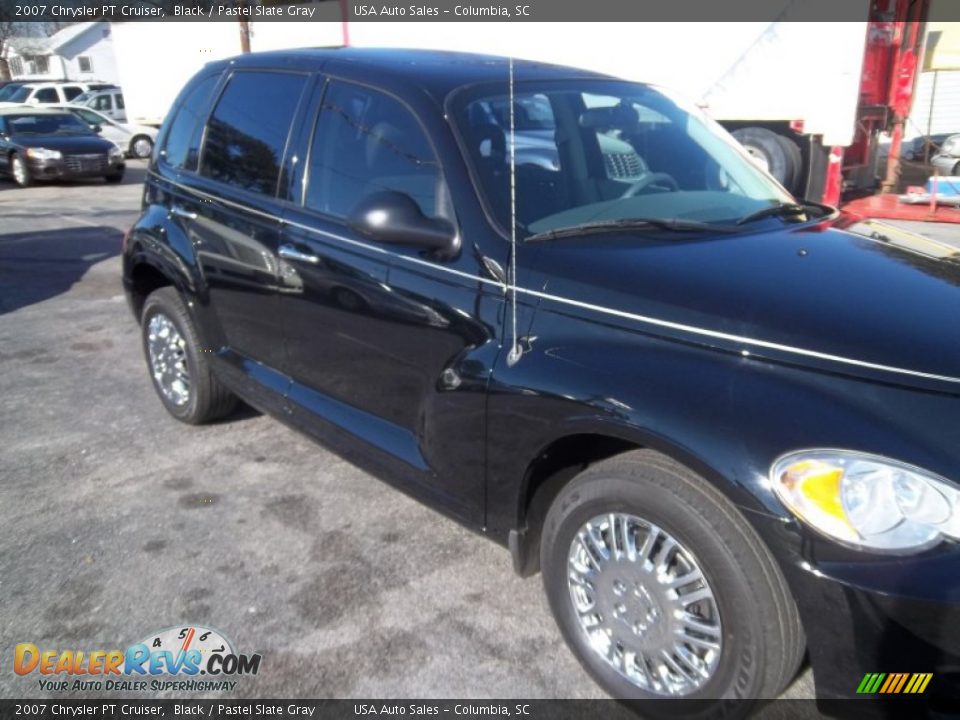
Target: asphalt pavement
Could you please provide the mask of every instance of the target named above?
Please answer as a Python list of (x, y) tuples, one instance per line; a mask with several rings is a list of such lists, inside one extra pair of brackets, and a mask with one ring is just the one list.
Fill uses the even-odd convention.
[[(11, 671), (11, 647), (28, 641), (44, 649), (121, 649), (161, 629), (194, 624), (219, 630), (239, 652), (263, 655), (259, 675), (242, 679), (231, 693), (195, 693), (190, 697), (359, 698), (600, 698), (602, 693), (567, 650), (550, 615), (538, 577), (524, 580), (513, 575), (508, 552), (383, 484), (276, 421), (245, 408), (219, 424), (194, 429), (170, 419), (153, 393), (141, 351), (138, 329), (124, 302), (120, 280), (120, 242), (139, 208), (144, 168), (134, 161), (120, 186), (95, 181), (20, 189), (0, 178), (0, 649), (0, 697), (86, 697), (84, 693), (51, 694), (39, 687), (37, 673), (20, 678)], [(788, 691), (787, 697), (812, 697), (812, 674), (806, 669)]]

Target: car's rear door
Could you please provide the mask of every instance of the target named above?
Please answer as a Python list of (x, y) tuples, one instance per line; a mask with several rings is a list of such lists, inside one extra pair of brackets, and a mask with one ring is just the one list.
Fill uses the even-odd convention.
[(288, 386), (283, 370), (286, 359), (278, 305), (280, 221), (276, 195), (290, 131), (310, 76), (306, 73), (260, 69), (239, 69), (232, 72), (221, 87), (207, 119), (198, 158), (191, 157), (192, 147), (185, 152), (169, 206), (172, 220), (184, 230), (199, 266), (218, 336), (215, 347), (210, 348), (231, 380), (242, 384), (242, 391), (251, 401), (274, 407)]

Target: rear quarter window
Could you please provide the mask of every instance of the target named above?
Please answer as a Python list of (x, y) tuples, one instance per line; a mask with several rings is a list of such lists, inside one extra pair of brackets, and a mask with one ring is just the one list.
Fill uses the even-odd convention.
[(219, 75), (210, 75), (199, 80), (188, 91), (174, 114), (167, 132), (160, 158), (162, 162), (174, 168), (192, 170), (196, 169), (204, 119), (207, 113), (213, 91), (219, 79)]

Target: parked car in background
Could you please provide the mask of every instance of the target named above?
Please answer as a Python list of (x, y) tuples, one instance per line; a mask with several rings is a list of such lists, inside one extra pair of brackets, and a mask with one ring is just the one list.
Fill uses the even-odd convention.
[[(954, 331), (960, 295), (958, 252), (933, 242), (914, 247), (822, 204), (798, 201), (703, 111), (651, 86), (535, 62), (432, 51), (308, 49), (247, 55), (206, 65), (181, 91), (160, 131), (138, 218), (123, 242), (123, 281), (158, 400), (175, 419), (195, 425), (225, 416), (240, 397), (509, 548), (518, 574), (542, 572), (546, 595), (562, 634), (587, 671), (614, 697), (703, 699), (697, 710), (653, 709), (651, 717), (739, 718), (751, 706), (736, 699), (777, 697), (808, 655), (819, 697), (855, 697), (866, 673), (899, 669), (936, 673), (930, 695), (955, 693), (960, 656), (960, 423), (960, 336)], [(527, 161), (517, 164), (514, 119), (490, 117), (514, 95), (517, 108), (535, 108), (541, 119), (525, 124)], [(423, 528), (410, 527), (410, 543), (431, 543)], [(550, 663), (538, 651), (524, 662)]]
[(9, 105), (24, 104), (36, 105), (68, 103), (91, 88), (88, 84), (76, 82), (34, 82), (21, 85), (0, 103), (0, 107)]
[(122, 90), (118, 87), (113, 86), (103, 89), (93, 89), (78, 96), (72, 101), (72, 105), (83, 105), (107, 116), (118, 122), (125, 123), (127, 118)]
[(148, 126), (130, 125), (115, 121), (109, 117), (88, 107), (72, 104), (55, 106), (73, 113), (92, 128), (99, 128), (100, 134), (120, 147), (128, 157), (145, 158), (150, 157), (159, 130)]
[(901, 151), (901, 158), (908, 161), (914, 161), (923, 160), (927, 157), (931, 158), (938, 154), (943, 144), (954, 133), (941, 133), (927, 136), (919, 136), (903, 143)]
[(960, 134), (955, 134), (946, 139), (940, 149), (939, 153), (932, 158), (931, 163), (940, 174), (944, 175), (960, 177)]
[(86, 178), (101, 176), (108, 182), (118, 182), (122, 180), (125, 168), (123, 151), (112, 142), (100, 136), (74, 114), (64, 109), (21, 107), (0, 108), (0, 171), (10, 175), (19, 186), (26, 187), (39, 180)]

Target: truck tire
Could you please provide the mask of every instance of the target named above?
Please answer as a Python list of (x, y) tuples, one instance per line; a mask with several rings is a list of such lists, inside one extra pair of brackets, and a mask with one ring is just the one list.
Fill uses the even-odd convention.
[[(767, 171), (789, 190), (792, 190), (800, 171), (800, 153), (796, 145), (774, 132), (765, 128), (755, 127), (747, 127), (735, 130), (731, 133), (744, 147), (762, 169)], [(795, 149), (795, 153), (790, 149), (787, 143)]]
[[(541, 540), (541, 564), (546, 595), (564, 638), (587, 671), (613, 697), (648, 701), (668, 697), (704, 701), (690, 716), (704, 720), (746, 713), (751, 703), (729, 702), (733, 698), (776, 698), (795, 675), (806, 648), (797, 608), (777, 564), (757, 534), (733, 504), (704, 479), (662, 454), (644, 449), (619, 455), (591, 466), (562, 489), (547, 512)], [(643, 712), (653, 717), (677, 711), (653, 704)]]
[(777, 139), (786, 155), (787, 161), (786, 166), (787, 178), (783, 183), (785, 188), (793, 194), (798, 196), (800, 188), (799, 188), (802, 177), (802, 169), (803, 163), (801, 150), (797, 143), (789, 137), (782, 135), (776, 135)]
[(187, 424), (202, 424), (229, 414), (236, 405), (238, 399), (222, 385), (211, 370), (207, 348), (202, 347), (199, 337), (185, 304), (174, 287), (168, 286), (156, 290), (147, 297), (142, 310), (141, 330), (144, 353), (155, 391), (166, 409), (173, 417)]

